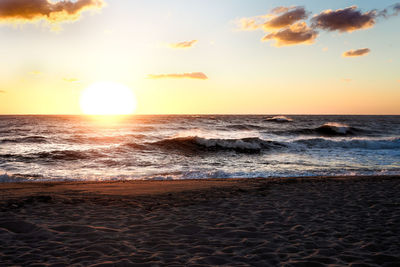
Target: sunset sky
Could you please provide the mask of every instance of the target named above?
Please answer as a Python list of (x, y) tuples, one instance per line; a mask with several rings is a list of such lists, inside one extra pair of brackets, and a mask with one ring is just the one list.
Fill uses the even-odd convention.
[(349, 1), (333, 0), (329, 1), (205, 0), (129, 0), (88, 0), (66, 1), (34, 0), (0, 0), (0, 114), (81, 114), (80, 99), (82, 91), (95, 83), (105, 81), (125, 85), (136, 94), (137, 114), (379, 114), (400, 114), (400, 3), (395, 1), (375, 1), (371, 0)]

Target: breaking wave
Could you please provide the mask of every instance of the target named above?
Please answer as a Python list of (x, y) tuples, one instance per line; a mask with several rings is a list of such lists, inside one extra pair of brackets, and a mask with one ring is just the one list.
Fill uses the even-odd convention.
[(221, 139), (215, 138), (209, 139), (201, 137), (195, 136), (191, 136), (189, 137), (181, 137), (166, 139), (149, 144), (163, 149), (174, 150), (180, 150), (184, 152), (209, 151), (224, 151), (228, 150), (245, 153), (257, 153), (265, 149), (281, 148), (285, 146), (278, 142), (262, 140), (262, 139), (255, 137), (244, 138), (238, 139)]
[(329, 137), (340, 136), (353, 136), (358, 135), (364, 133), (369, 133), (361, 129), (343, 124), (331, 122), (329, 122), (315, 128), (310, 128), (296, 129), (284, 131), (276, 131), (272, 133), (277, 134), (303, 135), (316, 135)]
[(289, 118), (288, 118), (285, 116), (276, 116), (268, 118), (264, 121), (268, 121), (281, 123), (292, 122), (293, 120)]
[(336, 123), (326, 123), (316, 128), (315, 131), (318, 133), (326, 135), (347, 135), (351, 134), (352, 135), (354, 134), (359, 130), (357, 129), (344, 124)]

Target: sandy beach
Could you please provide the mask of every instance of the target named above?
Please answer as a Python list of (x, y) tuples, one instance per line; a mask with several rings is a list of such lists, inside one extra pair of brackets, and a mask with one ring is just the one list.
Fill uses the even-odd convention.
[(195, 266), (223, 265), (230, 266), (273, 266), (277, 265), (300, 266), (359, 266), (363, 265), (380, 266), (400, 266), (400, 176), (382, 176), (378, 177), (335, 177), (248, 179), (219, 179), (172, 181), (63, 182), (47, 183), (0, 183), (0, 262), (5, 266)]

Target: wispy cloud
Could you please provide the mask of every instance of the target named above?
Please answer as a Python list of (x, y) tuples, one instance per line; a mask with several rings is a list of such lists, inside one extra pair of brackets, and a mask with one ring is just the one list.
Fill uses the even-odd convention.
[(276, 41), (274, 45), (278, 47), (302, 44), (313, 44), (318, 34), (317, 32), (307, 26), (305, 22), (299, 22), (289, 27), (284, 29), (277, 32), (271, 33), (263, 37), (261, 41), (267, 41), (274, 40)]
[(387, 18), (389, 18), (393, 16), (396, 16), (400, 14), (400, 3), (397, 3), (383, 10), (378, 13), (380, 17), (381, 16)]
[(355, 57), (364, 56), (370, 53), (371, 50), (368, 48), (364, 48), (360, 49), (352, 50), (347, 51), (342, 54), (343, 57)]
[(353, 31), (363, 29), (370, 28), (374, 26), (376, 22), (375, 20), (377, 13), (375, 10), (370, 11), (363, 13), (357, 9), (357, 6), (352, 6), (347, 8), (335, 10), (326, 10), (317, 15), (312, 18), (312, 27), (318, 28), (329, 31), (351, 32)]
[(189, 41), (185, 41), (183, 42), (173, 43), (169, 44), (169, 47), (177, 49), (188, 48), (190, 48), (194, 46), (198, 41), (199, 40), (193, 40)]
[(148, 75), (148, 78), (153, 79), (158, 79), (171, 78), (180, 79), (184, 78), (193, 79), (198, 79), (205, 80), (209, 78), (202, 72), (193, 72), (191, 73), (181, 73), (163, 74), (152, 74)]
[(21, 23), (34, 22), (42, 20), (52, 23), (56, 23), (70, 21), (74, 21), (80, 18), (82, 12), (86, 10), (102, 8), (106, 3), (102, 0), (78, 0), (74, 1), (70, 0), (65, 0), (56, 2), (48, 0), (0, 0), (0, 22), (11, 23)]

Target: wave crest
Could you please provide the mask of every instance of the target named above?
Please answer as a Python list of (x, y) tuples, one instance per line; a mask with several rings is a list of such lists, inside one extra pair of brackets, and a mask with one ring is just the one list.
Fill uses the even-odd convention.
[(326, 123), (316, 128), (315, 131), (321, 134), (330, 135), (343, 135), (356, 134), (354, 133), (358, 130), (357, 129), (344, 124), (329, 122), (330, 123)]
[(191, 136), (189, 137), (181, 137), (166, 139), (152, 143), (150, 144), (158, 147), (163, 149), (174, 150), (180, 150), (185, 152), (208, 151), (221, 151), (228, 150), (245, 153), (257, 153), (264, 149), (268, 149), (277, 148), (285, 145), (272, 141), (266, 141), (256, 137), (236, 139), (220, 139), (216, 138), (210, 139), (205, 138), (196, 136)]
[(265, 120), (267, 121), (282, 123), (291, 122), (294, 120), (292, 119), (291, 119), (285, 116), (276, 116), (268, 118)]

